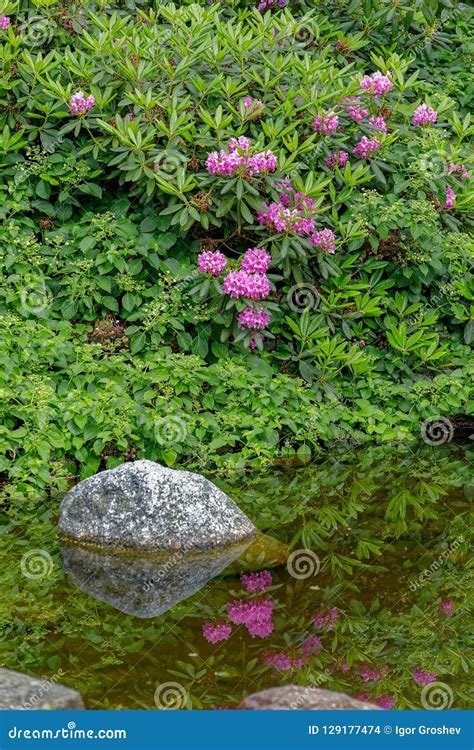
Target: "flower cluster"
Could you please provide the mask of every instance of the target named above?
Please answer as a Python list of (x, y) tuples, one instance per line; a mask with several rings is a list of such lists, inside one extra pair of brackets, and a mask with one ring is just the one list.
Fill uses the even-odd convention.
[(71, 115), (80, 116), (78, 117), (85, 115), (95, 104), (95, 98), (90, 94), (87, 98), (82, 91), (78, 91), (70, 97), (69, 104), (69, 112)]
[(368, 121), (369, 125), (374, 129), (384, 133), (388, 132), (387, 131), (387, 124), (382, 116), (371, 116)]
[(251, 248), (246, 251), (241, 261), (241, 266), (243, 270), (249, 273), (265, 273), (267, 270), (271, 262), (271, 256), (262, 248)]
[(419, 105), (413, 114), (412, 121), (413, 125), (420, 125), (425, 126), (429, 124), (434, 124), (437, 119), (437, 112), (432, 108), (423, 103), (424, 104)]
[(0, 29), (6, 32), (10, 24), (10, 17), (2, 14), (1, 16), (0, 14)]
[[(251, 307), (247, 307), (239, 314), (237, 320), (242, 330), (248, 329), (250, 332), (250, 348), (253, 349), (257, 346), (257, 336), (256, 331), (265, 329), (271, 319), (271, 315), (263, 309), (256, 309)], [(259, 335), (259, 340), (263, 341), (263, 336)], [(252, 590), (247, 586), (248, 591)], [(271, 582), (271, 574), (270, 577), (270, 584)]]
[(279, 192), (279, 198), (281, 203), (286, 207), (296, 208), (300, 211), (306, 210), (307, 211), (312, 211), (314, 206), (314, 200), (310, 198), (303, 193), (295, 190), (289, 180), (284, 180), (277, 185)]
[(347, 112), (350, 118), (356, 122), (359, 122), (365, 119), (369, 113), (367, 109), (366, 109), (360, 105), (360, 99), (356, 97), (357, 98), (346, 98), (343, 100), (343, 104), (347, 104)]
[(267, 651), (263, 653), (262, 658), (264, 663), (274, 667), (279, 670), (300, 669), (307, 663), (308, 659), (312, 656), (320, 653), (322, 646), (320, 639), (315, 635), (310, 637), (307, 641), (303, 642), (298, 649), (292, 649), (293, 653), (287, 651), (277, 652), (271, 652)]
[(270, 292), (270, 283), (267, 277), (263, 274), (251, 274), (243, 270), (232, 271), (224, 278), (223, 285), (224, 292), (234, 299), (242, 297), (254, 300), (260, 300), (266, 298)]
[(227, 260), (223, 254), (219, 251), (204, 251), (198, 255), (198, 270), (202, 273), (209, 273), (215, 276), (219, 276), (225, 268), (227, 264)]
[(320, 248), (320, 249), (334, 255), (336, 249), (335, 242), (335, 235), (330, 229), (326, 229), (316, 231), (311, 235), (310, 240), (313, 245)]
[(311, 233), (314, 229), (314, 219), (306, 216), (298, 208), (290, 209), (286, 207), (283, 203), (272, 202), (271, 204), (264, 204), (261, 211), (258, 213), (257, 217), (260, 224), (266, 224), (269, 230), (277, 233), (284, 232), (293, 232), (303, 236)]
[(203, 626), (203, 635), (206, 640), (211, 643), (228, 640), (232, 631), (232, 626), (224, 621), (221, 621), (216, 623), (206, 622)]
[(452, 617), (453, 613), (453, 601), (449, 599), (446, 599), (441, 601), (438, 611), (443, 612), (448, 617)]
[(445, 203), (441, 204), (439, 201), (435, 200), (435, 206), (439, 211), (452, 209), (454, 207), (457, 196), (451, 187), (447, 186), (445, 190)]
[(463, 164), (450, 163), (448, 166), (448, 174), (460, 174), (461, 178), (466, 180), (469, 179), (469, 173)]
[(246, 589), (251, 593), (256, 593), (263, 592), (271, 586), (272, 582), (272, 576), (270, 572), (266, 570), (262, 571), (241, 576), (241, 581)]
[(389, 710), (393, 708), (396, 703), (396, 698), (392, 696), (387, 695), (383, 695), (374, 699), (366, 692), (364, 691), (354, 696), (355, 699), (366, 702), (374, 702), (378, 706), (383, 709)]
[(272, 621), (273, 605), (272, 601), (268, 599), (261, 599), (245, 602), (240, 600), (228, 604), (227, 609), (228, 616), (232, 622), (238, 625), (243, 624), (247, 629), (249, 633), (252, 637), (257, 637), (266, 638), (273, 632), (274, 626)]
[(206, 168), (212, 174), (218, 174), (222, 176), (229, 176), (234, 174), (238, 170), (241, 174), (250, 176), (257, 174), (275, 171), (277, 163), (277, 158), (270, 149), (268, 150), (254, 154), (251, 153), (251, 140), (242, 136), (230, 139), (227, 152), (224, 150), (211, 152), (206, 159)]
[(339, 121), (339, 117), (332, 112), (328, 112), (314, 118), (312, 122), (312, 126), (315, 131), (320, 134), (328, 135), (332, 134), (338, 127)]
[(343, 150), (340, 150), (331, 154), (325, 159), (325, 164), (330, 167), (343, 167), (347, 163), (349, 156), (347, 152)]
[(380, 69), (370, 76), (365, 74), (360, 83), (360, 89), (366, 91), (375, 96), (381, 96), (386, 94), (392, 89), (394, 84), (387, 75), (382, 74)]
[(367, 138), (366, 136), (362, 136), (360, 140), (357, 144), (353, 150), (354, 154), (364, 159), (368, 158), (376, 151), (380, 149), (380, 141), (375, 137), (371, 139)]

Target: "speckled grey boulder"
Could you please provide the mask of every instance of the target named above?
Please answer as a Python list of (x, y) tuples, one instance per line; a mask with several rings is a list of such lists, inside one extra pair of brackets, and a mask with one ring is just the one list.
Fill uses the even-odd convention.
[(153, 554), (114, 552), (64, 542), (60, 544), (62, 564), (73, 583), (83, 591), (125, 613), (142, 618), (149, 618), (159, 616), (183, 600), (193, 595), (244, 553), (249, 543), (244, 542), (226, 547), (203, 551), (186, 552), (178, 551)]
[(141, 460), (123, 464), (116, 468), (99, 473), (81, 482), (68, 492), (61, 504), (59, 528), (62, 537), (82, 543), (125, 550), (148, 551), (202, 550), (230, 545), (253, 537), (257, 530), (246, 516), (227, 495), (201, 475), (189, 472), (169, 469), (151, 461)]
[(275, 687), (247, 696), (238, 708), (245, 710), (380, 710), (376, 705), (355, 699), (345, 694), (318, 688), (293, 685)]
[(60, 674), (39, 679), (29, 675), (6, 669), (0, 667), (0, 710), (33, 710), (38, 709), (47, 710), (56, 709), (60, 710), (71, 709), (84, 709), (84, 705), (80, 694), (76, 691), (61, 684), (58, 684), (56, 680), (60, 678)]

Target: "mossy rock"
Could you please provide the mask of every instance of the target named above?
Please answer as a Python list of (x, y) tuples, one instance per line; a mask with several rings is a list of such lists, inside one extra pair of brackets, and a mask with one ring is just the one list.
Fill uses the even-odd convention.
[(254, 539), (247, 548), (243, 556), (226, 569), (226, 574), (235, 575), (242, 573), (251, 572), (279, 567), (285, 565), (287, 561), (289, 553), (289, 546), (274, 538), (265, 534), (258, 532)]

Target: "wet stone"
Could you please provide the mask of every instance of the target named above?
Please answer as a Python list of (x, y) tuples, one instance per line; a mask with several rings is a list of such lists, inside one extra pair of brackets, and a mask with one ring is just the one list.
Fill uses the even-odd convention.
[(152, 461), (141, 460), (122, 464), (116, 468), (99, 473), (82, 481), (67, 493), (61, 504), (59, 525), (60, 535), (65, 539), (107, 548), (148, 552), (186, 550), (204, 550), (231, 545), (252, 538), (257, 530), (231, 498), (200, 474), (166, 468)]

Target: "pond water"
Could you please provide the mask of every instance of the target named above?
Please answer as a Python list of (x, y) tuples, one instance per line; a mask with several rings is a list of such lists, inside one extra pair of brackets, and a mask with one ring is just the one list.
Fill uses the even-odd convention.
[[(413, 451), (376, 449), (323, 457), (312, 465), (284, 467), (230, 477), (207, 475), (230, 494), (264, 533), (290, 547), (288, 564), (272, 567), (272, 554), (239, 549), (194, 561), (107, 560), (59, 546), (56, 531), (59, 498), (36, 501), (27, 507), (11, 507), (2, 514), (1, 559), (2, 580), (0, 664), (60, 682), (80, 690), (88, 708), (235, 708), (246, 694), (275, 685), (293, 683), (330, 689), (361, 696), (385, 708), (468, 708), (471, 591), (468, 558), (469, 510), (473, 491), (469, 450), (438, 446)], [(249, 569), (270, 571), (261, 577), (241, 580), (241, 574)]]

